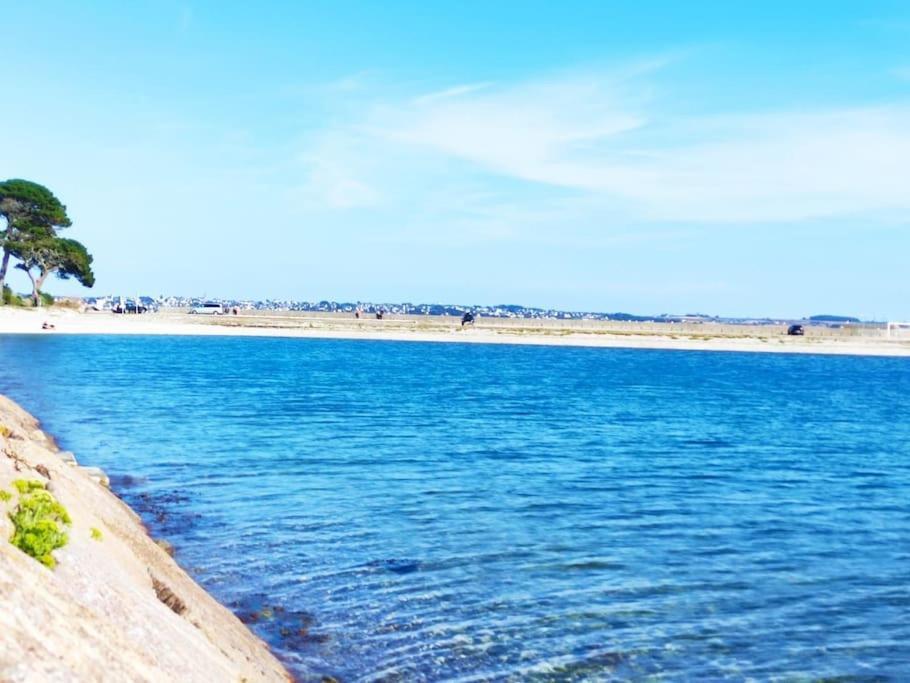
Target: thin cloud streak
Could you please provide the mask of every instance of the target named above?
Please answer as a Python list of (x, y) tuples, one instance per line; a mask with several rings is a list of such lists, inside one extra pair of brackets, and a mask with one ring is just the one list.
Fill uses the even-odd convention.
[(487, 81), (482, 83), (461, 85), (449, 88), (417, 97), (412, 101), (417, 105), (424, 105), (442, 100), (449, 99), (469, 94), (489, 87), (493, 84)]
[[(448, 178), (483, 173), (578, 194), (632, 220), (720, 223), (735, 222), (789, 222), (831, 217), (885, 215), (910, 208), (910, 197), (902, 180), (910, 176), (910, 108), (904, 102), (873, 108), (849, 108), (693, 117), (674, 117), (671, 103), (656, 101), (649, 78), (658, 65), (618, 72), (564, 74), (511, 85), (465, 84), (398, 102), (364, 102), (362, 119), (325, 133), (329, 137), (357, 139), (358, 164), (373, 167), (376, 189), (369, 199), (392, 192), (396, 176), (413, 176), (421, 164), (438, 168), (443, 159), (457, 160)], [(369, 178), (356, 181), (374, 187)]]

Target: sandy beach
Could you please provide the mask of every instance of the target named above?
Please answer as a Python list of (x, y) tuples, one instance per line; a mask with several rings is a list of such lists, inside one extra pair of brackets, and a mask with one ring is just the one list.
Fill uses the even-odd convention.
[[(877, 330), (809, 328), (805, 337), (788, 337), (783, 327), (775, 326), (646, 323), (641, 324), (581, 321), (486, 319), (463, 329), (456, 319), (443, 317), (387, 316), (385, 320), (359, 319), (343, 315), (271, 311), (207, 317), (176, 310), (142, 315), (117, 315), (105, 312), (80, 312), (64, 308), (30, 309), (1, 308), (0, 313), (0, 334), (194, 335), (324, 338), (455, 343), (516, 344), (621, 348), (894, 356), (910, 356), (910, 338), (887, 339)], [(51, 330), (42, 329), (44, 322), (54, 326)]]

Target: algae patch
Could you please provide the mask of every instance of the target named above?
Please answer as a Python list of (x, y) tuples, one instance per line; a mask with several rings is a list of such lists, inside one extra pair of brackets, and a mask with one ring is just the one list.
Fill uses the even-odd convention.
[(20, 494), (26, 494), (40, 490), (45, 490), (45, 484), (37, 480), (30, 480), (18, 479), (13, 481), (13, 485)]
[(8, 515), (15, 527), (10, 543), (51, 569), (57, 564), (51, 552), (66, 545), (68, 538), (65, 528), (71, 525), (71, 520), (66, 510), (45, 487), (39, 480), (19, 480), (12, 482), (20, 494), (17, 508)]

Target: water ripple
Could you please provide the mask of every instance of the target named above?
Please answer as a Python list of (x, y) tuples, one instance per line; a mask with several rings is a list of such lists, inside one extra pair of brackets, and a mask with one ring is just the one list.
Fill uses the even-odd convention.
[(175, 543), (178, 560), (267, 640), (304, 681), (331, 675), (346, 681), (557, 681), (770, 679), (775, 680), (903, 681), (910, 677), (910, 373), (901, 359), (262, 339), (50, 337), (0, 338), (0, 389), (33, 410), (81, 461), (106, 467), (116, 488), (155, 531)]

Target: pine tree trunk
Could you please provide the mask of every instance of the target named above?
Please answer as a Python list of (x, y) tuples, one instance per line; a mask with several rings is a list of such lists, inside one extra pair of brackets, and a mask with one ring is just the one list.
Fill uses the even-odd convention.
[[(47, 277), (48, 273), (44, 272), (37, 277), (32, 279), (33, 285), (33, 295), (36, 308), (41, 306), (41, 290)], [(31, 274), (29, 274), (30, 278)]]
[(33, 307), (40, 307), (40, 300), (39, 289), (35, 278), (29, 270), (24, 269), (32, 284), (32, 291)]
[(8, 269), (10, 258), (10, 253), (5, 247), (3, 251), (2, 263), (0, 263), (0, 294), (2, 294), (2, 291), (5, 284), (5, 279)]

